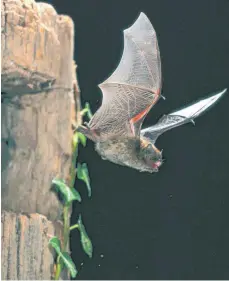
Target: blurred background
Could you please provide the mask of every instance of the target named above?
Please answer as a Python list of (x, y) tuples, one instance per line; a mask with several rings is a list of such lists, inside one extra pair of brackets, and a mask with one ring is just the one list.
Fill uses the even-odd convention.
[[(80, 211), (94, 246), (94, 255), (92, 260), (87, 259), (81, 248), (78, 231), (72, 232), (71, 239), (71, 251), (79, 272), (77, 279), (229, 279), (229, 135), (229, 91), (206, 115), (196, 119), (196, 126), (188, 124), (170, 131), (159, 138), (157, 145), (163, 152), (166, 161), (157, 174), (142, 173), (104, 161), (96, 153), (92, 142), (88, 141), (87, 148), (80, 150), (80, 160), (89, 164), (92, 189), (92, 198), (88, 199), (84, 183), (78, 182), (76, 187), (83, 195), (83, 203), (74, 205), (71, 223), (76, 223)], [(162, 64), (163, 87), (162, 92), (167, 100), (160, 100), (150, 113), (144, 123), (144, 127), (154, 124), (162, 114), (166, 114), (207, 95), (229, 87), (229, 0), (217, 0), (187, 1), (181, 0), (121, 1), (53, 0), (48, 2), (54, 6), (58, 13), (70, 15), (75, 23), (75, 59), (78, 66), (78, 76), (81, 92), (82, 104), (89, 100), (93, 113), (100, 107), (102, 95), (97, 85), (106, 79), (115, 69), (121, 58), (123, 46), (123, 30), (132, 25), (141, 11), (147, 15), (157, 32)]]

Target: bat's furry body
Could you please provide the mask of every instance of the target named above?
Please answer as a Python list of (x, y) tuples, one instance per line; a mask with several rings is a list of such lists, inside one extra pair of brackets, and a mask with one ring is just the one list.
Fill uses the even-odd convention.
[(101, 106), (92, 118), (87, 126), (80, 126), (77, 130), (83, 133), (96, 143), (96, 150), (103, 158), (120, 165), (128, 166), (141, 171), (153, 172), (157, 172), (162, 163), (162, 154), (154, 145), (156, 140), (161, 134), (170, 129), (186, 123), (191, 122), (219, 99), (224, 94), (226, 90), (199, 101), (178, 111), (163, 116), (154, 126), (141, 130), (141, 127), (145, 117), (161, 96), (161, 64), (156, 32), (145, 14), (141, 13), (135, 23), (129, 28), (124, 31), (124, 50), (122, 58), (117, 68), (111, 76), (99, 86), (103, 93), (103, 101)]
[[(104, 160), (108, 160), (112, 162), (117, 164), (131, 167), (141, 171), (154, 172), (158, 171), (158, 167), (162, 164), (162, 155), (159, 151), (155, 150), (151, 143), (143, 139), (139, 140), (138, 138), (132, 137), (124, 137), (116, 136), (118, 137), (109, 138), (108, 140), (100, 141), (96, 142), (96, 150), (101, 156)], [(149, 166), (150, 159), (152, 162), (152, 166)]]

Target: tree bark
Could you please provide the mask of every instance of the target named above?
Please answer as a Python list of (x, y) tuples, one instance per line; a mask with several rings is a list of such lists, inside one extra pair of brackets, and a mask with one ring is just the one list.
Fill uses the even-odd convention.
[(72, 121), (78, 116), (77, 122), (81, 122), (79, 112), (75, 108), (80, 106), (79, 94), (74, 98), (72, 90), (73, 84), (76, 80), (73, 62), (74, 28), (73, 22), (69, 17), (58, 15), (51, 5), (43, 3), (36, 3), (32, 0), (2, 0), (2, 46), (2, 73), (1, 77), (2, 87), (2, 211), (2, 279), (35, 279), (46, 280), (51, 278), (53, 268), (54, 258), (48, 247), (49, 234), (61, 233), (61, 223), (62, 207), (56, 195), (51, 189), (51, 182), (54, 177), (68, 179), (71, 160)]

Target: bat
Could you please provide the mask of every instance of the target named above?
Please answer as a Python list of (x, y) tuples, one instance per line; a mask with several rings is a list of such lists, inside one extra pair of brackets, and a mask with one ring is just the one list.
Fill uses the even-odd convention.
[(85, 135), (90, 139), (95, 142), (95, 149), (101, 156), (104, 159), (120, 165), (131, 167), (140, 171), (151, 172), (158, 172), (159, 168), (163, 164), (162, 151), (156, 148), (155, 143), (158, 137), (168, 130), (186, 123), (191, 122), (223, 96), (227, 89), (210, 96), (182, 109), (163, 116), (155, 125), (142, 130), (142, 124), (146, 116), (150, 110), (162, 96), (161, 91), (162, 86), (161, 81), (161, 64), (160, 55), (156, 33), (147, 16), (141, 12), (134, 24), (124, 31), (124, 48), (121, 60), (117, 68), (109, 78), (99, 85), (103, 95), (102, 105), (93, 116), (89, 123), (84, 123), (84, 126), (79, 126), (77, 130)]

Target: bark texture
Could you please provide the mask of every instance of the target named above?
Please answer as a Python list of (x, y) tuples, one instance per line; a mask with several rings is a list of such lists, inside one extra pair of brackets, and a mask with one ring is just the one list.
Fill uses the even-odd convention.
[(49, 280), (53, 271), (53, 258), (54, 254), (48, 246), (49, 235), (61, 235), (61, 223), (53, 223), (47, 220), (44, 216), (37, 214), (33, 214), (29, 216), (2, 211), (2, 265), (2, 280)]
[(76, 105), (80, 106), (78, 94), (76, 104), (72, 93), (73, 83), (76, 79), (73, 62), (74, 28), (72, 20), (67, 16), (58, 15), (51, 5), (43, 3), (37, 3), (32, 0), (2, 0), (1, 6), (2, 36), (1, 48), (2, 64), (2, 97), (1, 101), (2, 109), (2, 207), (2, 228), (2, 279), (50, 279), (52, 271), (53, 257), (50, 253), (47, 246), (48, 240), (45, 236), (46, 228), (50, 234), (57, 232), (56, 223), (61, 217), (62, 211), (61, 205), (55, 193), (51, 191), (51, 182), (54, 177), (68, 179), (71, 160), (72, 121), (78, 116), (75, 111)]

